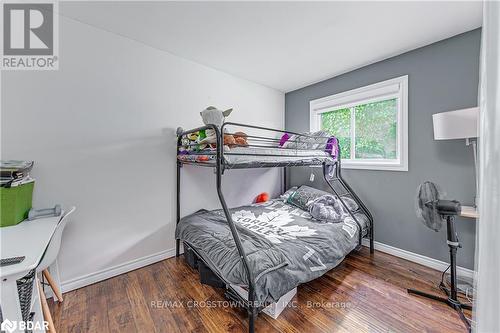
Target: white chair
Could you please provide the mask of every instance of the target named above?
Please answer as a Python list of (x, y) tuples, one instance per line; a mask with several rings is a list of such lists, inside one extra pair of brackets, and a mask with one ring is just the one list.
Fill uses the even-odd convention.
[[(76, 207), (72, 207), (69, 211), (62, 216), (52, 236), (41, 260), (36, 269), (36, 273), (42, 273), (53, 291), (54, 294), (59, 302), (63, 302), (63, 297), (58, 285), (50, 273), (48, 269), (55, 261), (59, 253), (63, 231), (68, 221), (68, 217), (75, 211)], [(40, 293), (40, 300), (42, 305), (42, 309), (45, 320), (49, 323), (49, 328), (50, 332), (55, 333), (55, 330), (50, 312), (46, 300), (46, 296), (39, 281), (38, 282), (38, 286)], [(55, 272), (59, 283), (59, 271)], [(52, 267), (56, 270), (58, 270), (57, 265)]]

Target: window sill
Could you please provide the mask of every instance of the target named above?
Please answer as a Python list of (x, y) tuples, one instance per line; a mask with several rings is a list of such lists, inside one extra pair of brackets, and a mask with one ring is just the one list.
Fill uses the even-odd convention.
[(341, 161), (342, 169), (356, 169), (363, 170), (386, 171), (408, 171), (408, 166), (403, 164), (397, 163), (359, 163), (347, 161)]

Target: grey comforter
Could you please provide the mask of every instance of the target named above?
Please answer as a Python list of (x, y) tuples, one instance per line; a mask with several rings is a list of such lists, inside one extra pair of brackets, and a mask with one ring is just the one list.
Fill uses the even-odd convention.
[[(300, 284), (315, 279), (339, 264), (347, 254), (357, 246), (359, 229), (352, 219), (346, 219), (341, 223), (322, 223), (313, 219), (308, 212), (276, 199), (265, 203), (239, 207), (230, 210), (238, 231), (250, 265), (255, 275), (257, 302), (268, 302), (277, 301), (283, 295)], [(182, 218), (176, 229), (176, 237), (190, 245), (207, 263), (213, 271), (217, 272), (228, 283), (243, 286), (248, 285), (246, 273), (240, 259), (224, 214), (222, 210), (209, 211), (203, 210)], [(365, 233), (368, 222), (365, 216), (360, 214), (358, 219)]]

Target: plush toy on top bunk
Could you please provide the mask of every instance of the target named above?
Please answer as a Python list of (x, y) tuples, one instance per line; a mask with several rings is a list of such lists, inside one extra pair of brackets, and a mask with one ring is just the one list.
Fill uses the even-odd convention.
[[(212, 106), (209, 106), (204, 110), (200, 113), (202, 120), (205, 125), (215, 125), (220, 129), (224, 122), (226, 117), (230, 115), (232, 111), (232, 108), (224, 111), (218, 109)], [(206, 143), (216, 143), (216, 136), (215, 131), (211, 129), (206, 129), (206, 137), (203, 141)], [(233, 143), (234, 143), (234, 136), (231, 140), (227, 139)], [(226, 144), (226, 138), (225, 140), (224, 144)]]
[[(181, 139), (181, 145), (182, 143), (181, 152), (182, 154), (186, 154), (192, 151), (200, 151), (206, 149), (212, 148), (209, 144), (201, 143), (206, 137), (205, 130), (201, 130), (184, 135)], [(180, 126), (177, 130), (177, 136), (184, 131)], [(216, 148), (214, 143), (213, 148)]]
[[(183, 147), (180, 152), (183, 155), (188, 154), (192, 151), (198, 152), (207, 149), (216, 149), (216, 134), (214, 130), (210, 129), (207, 129), (187, 134), (181, 138)], [(220, 129), (224, 123), (225, 118), (233, 111), (230, 109), (223, 111), (211, 106), (210, 106), (203, 110), (200, 114), (205, 125), (211, 124), (216, 126)], [(247, 138), (247, 134), (241, 132), (237, 132), (233, 134), (224, 134), (224, 148), (226, 151), (230, 148), (239, 147), (244, 147), (248, 146)], [(182, 133), (182, 129), (178, 127), (177, 134)], [(203, 157), (201, 154), (199, 158)]]
[[(203, 110), (200, 114), (202, 118), (203, 123), (207, 125), (211, 124), (216, 126), (220, 129), (224, 123), (226, 117), (230, 115), (233, 109), (232, 108), (224, 111), (218, 109), (212, 106), (210, 106)], [(233, 135), (229, 134), (224, 134), (224, 145), (225, 147), (247, 146), (247, 135), (242, 132), (237, 132)], [(205, 144), (216, 144), (216, 136), (215, 131), (211, 129), (205, 130), (206, 136), (200, 143)]]

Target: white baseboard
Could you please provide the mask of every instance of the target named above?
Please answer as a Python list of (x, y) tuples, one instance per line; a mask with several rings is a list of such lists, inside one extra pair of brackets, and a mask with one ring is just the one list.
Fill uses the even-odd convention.
[[(401, 249), (375, 241), (374, 246), (375, 250), (393, 255), (394, 256), (429, 267), (435, 269), (439, 271), (444, 271), (449, 265), (449, 263), (438, 260), (405, 250)], [(474, 275), (474, 271), (463, 267), (457, 266), (457, 275), (472, 279)], [(363, 239), (363, 245), (369, 247), (369, 239)]]
[[(61, 282), (61, 288), (63, 293), (96, 283), (110, 278), (115, 276), (120, 275), (139, 268), (161, 261), (175, 256), (175, 248), (173, 248), (140, 258), (135, 259), (125, 263), (92, 273), (65, 281)], [(181, 244), (180, 253), (183, 253), (183, 248)]]
[[(175, 256), (175, 248), (173, 248), (140, 258), (102, 270), (62, 282), (62, 292), (66, 292), (87, 286), (130, 271), (161, 261)], [(390, 254), (404, 259), (413, 262), (441, 271), (445, 270), (449, 264), (445, 262), (428, 257), (378, 242), (374, 242), (375, 250)], [(473, 279), (474, 271), (463, 267), (457, 267), (457, 275)], [(369, 241), (363, 238), (363, 245), (369, 247)], [(183, 253), (183, 249), (181, 244), (181, 253)]]

